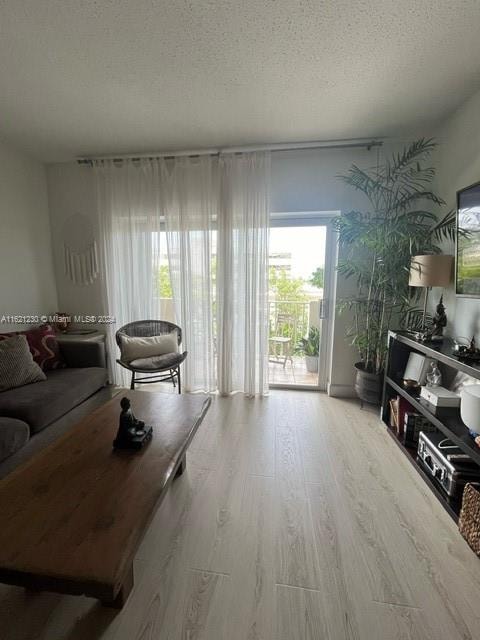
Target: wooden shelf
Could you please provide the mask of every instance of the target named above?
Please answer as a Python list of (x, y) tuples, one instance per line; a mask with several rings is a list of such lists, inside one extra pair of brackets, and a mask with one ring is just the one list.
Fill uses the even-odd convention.
[(480, 380), (480, 365), (470, 364), (453, 356), (453, 339), (445, 338), (443, 342), (438, 344), (432, 343), (421, 343), (404, 332), (399, 332), (391, 331), (390, 334), (395, 340), (408, 346), (412, 349), (417, 351), (446, 365)]
[(410, 335), (396, 331), (389, 331), (389, 348), (382, 404), (382, 418), (389, 434), (418, 472), (452, 518), (458, 520), (461, 504), (461, 498), (451, 499), (445, 492), (438, 481), (429, 474), (418, 457), (415, 449), (405, 447), (395, 430), (389, 426), (389, 400), (397, 395), (406, 399), (413, 409), (424, 417), (441, 433), (450, 440), (476, 464), (480, 467), (480, 448), (476, 445), (467, 428), (461, 419), (459, 408), (436, 407), (419, 397), (418, 393), (405, 389), (402, 378), (410, 353), (415, 352), (437, 360), (444, 376), (445, 386), (451, 385), (459, 371), (480, 381), (480, 365), (470, 364), (459, 360), (452, 355), (453, 341), (447, 338), (440, 344), (418, 342)]
[(461, 506), (461, 502), (448, 500), (443, 490), (435, 479), (424, 471), (423, 467), (417, 458), (416, 451), (413, 449), (406, 447), (398, 436), (395, 430), (390, 427), (387, 427), (387, 431), (392, 438), (409, 460), (416, 470), (422, 477), (436, 496), (450, 516), (456, 521), (458, 521)]
[(427, 418), (430, 422), (463, 451), (469, 455), (476, 463), (480, 465), (480, 450), (476, 445), (469, 433), (467, 428), (461, 420), (458, 408), (436, 408), (405, 389), (400, 383), (387, 376), (386, 381), (397, 393), (407, 399), (410, 404), (420, 413)]

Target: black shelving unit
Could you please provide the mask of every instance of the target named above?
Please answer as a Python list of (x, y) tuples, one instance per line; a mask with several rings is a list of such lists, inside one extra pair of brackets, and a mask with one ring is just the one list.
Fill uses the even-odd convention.
[(461, 419), (459, 408), (434, 407), (413, 392), (404, 388), (402, 378), (409, 356), (412, 351), (437, 360), (444, 380), (443, 385), (447, 386), (459, 371), (480, 380), (480, 366), (473, 365), (460, 361), (452, 355), (453, 341), (447, 338), (440, 344), (422, 343), (405, 333), (390, 331), (389, 336), (389, 346), (383, 392), (381, 416), (389, 433), (429, 486), (453, 519), (457, 520), (461, 504), (448, 498), (438, 482), (424, 471), (422, 464), (417, 458), (416, 451), (405, 446), (394, 429), (390, 427), (390, 410), (389, 401), (398, 396), (405, 398), (413, 409), (425, 417), (437, 429), (454, 443), (480, 467), (480, 449), (475, 443)]

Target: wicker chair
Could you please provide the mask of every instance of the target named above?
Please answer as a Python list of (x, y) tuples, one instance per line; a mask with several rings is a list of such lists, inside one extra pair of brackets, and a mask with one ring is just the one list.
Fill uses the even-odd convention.
[[(172, 353), (134, 360), (130, 364), (117, 358), (117, 363), (132, 372), (130, 389), (134, 389), (136, 384), (154, 383), (158, 382), (171, 381), (175, 387), (178, 382), (178, 393), (181, 394), (181, 382), (180, 365), (185, 359), (187, 355), (186, 351), (182, 353)], [(178, 346), (182, 341), (182, 331), (180, 327), (168, 321), (152, 320), (146, 320), (129, 323), (120, 328), (115, 334), (117, 345), (121, 348), (122, 336), (137, 337), (151, 337), (164, 335), (176, 330), (178, 338)], [(136, 377), (136, 374), (146, 374), (146, 377)]]

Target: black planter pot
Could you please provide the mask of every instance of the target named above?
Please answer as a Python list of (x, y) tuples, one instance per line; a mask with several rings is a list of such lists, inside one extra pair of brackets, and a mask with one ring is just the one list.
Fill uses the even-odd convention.
[(354, 388), (363, 406), (363, 402), (364, 402), (376, 405), (380, 404), (381, 400), (383, 373), (376, 374), (365, 371), (364, 364), (360, 362), (355, 364), (356, 374)]

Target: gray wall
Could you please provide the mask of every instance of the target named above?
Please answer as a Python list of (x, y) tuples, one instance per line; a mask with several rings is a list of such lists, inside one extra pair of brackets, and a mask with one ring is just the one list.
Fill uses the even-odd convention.
[[(45, 167), (41, 164), (0, 141), (0, 254), (1, 258), (0, 283), (1, 300), (0, 315), (44, 315), (53, 314), (57, 309), (56, 284), (51, 251), (50, 221), (48, 209)], [(17, 328), (16, 323), (1, 323), (0, 331)]]

